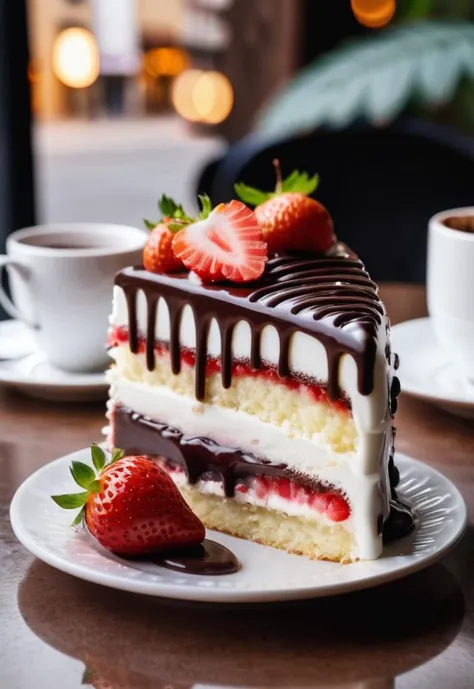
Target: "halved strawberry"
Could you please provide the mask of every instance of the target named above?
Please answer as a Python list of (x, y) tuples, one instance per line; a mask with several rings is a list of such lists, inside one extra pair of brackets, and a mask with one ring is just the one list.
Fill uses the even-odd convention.
[(244, 282), (258, 279), (263, 273), (267, 259), (267, 247), (255, 215), (249, 208), (239, 201), (233, 200), (229, 203), (217, 206), (208, 217), (186, 227), (177, 233), (173, 240), (173, 251), (189, 270), (193, 271), (204, 281), (216, 281), (224, 279), (235, 282)]
[(81, 493), (51, 496), (60, 507), (67, 509), (82, 508), (72, 525), (78, 525), (84, 520), (90, 532), (102, 546), (118, 554), (131, 556), (181, 548), (201, 543), (205, 535), (205, 527), (185, 502), (169, 475), (152, 460), (144, 456), (124, 456), (120, 450), (115, 450), (107, 465), (105, 453), (96, 445), (92, 445), (92, 460), (98, 476), (88, 464), (72, 461), (71, 472), (74, 479), (85, 491)]

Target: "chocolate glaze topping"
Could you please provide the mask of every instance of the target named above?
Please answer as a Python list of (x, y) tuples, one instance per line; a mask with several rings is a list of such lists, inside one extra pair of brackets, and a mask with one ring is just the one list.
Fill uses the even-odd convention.
[(136, 309), (137, 292), (142, 289), (147, 303), (146, 361), (148, 369), (153, 370), (155, 363), (155, 321), (158, 298), (163, 298), (168, 306), (170, 317), (170, 353), (172, 372), (180, 372), (180, 349), (179, 336), (181, 316), (185, 306), (189, 305), (193, 311), (196, 329), (196, 398), (204, 400), (208, 334), (212, 318), (218, 322), (221, 338), (221, 365), (222, 384), (226, 389), (231, 385), (232, 367), (232, 336), (235, 325), (242, 320), (249, 323), (251, 332), (250, 365), (255, 370), (261, 367), (260, 342), (262, 329), (267, 325), (274, 325), (281, 341), (277, 370), (280, 377), (289, 375), (289, 347), (294, 331), (301, 331), (317, 339), (325, 346), (328, 362), (328, 395), (331, 400), (340, 398), (339, 365), (341, 356), (346, 353), (352, 355), (357, 365), (359, 392), (365, 396), (372, 392), (378, 328), (382, 323), (384, 311), (377, 289), (359, 259), (342, 245), (338, 245), (332, 256), (308, 257), (286, 255), (270, 259), (263, 276), (258, 282), (241, 285), (226, 283), (203, 285), (189, 278), (187, 274), (153, 274), (139, 267), (126, 269), (117, 275), (116, 282), (124, 291), (128, 307), (130, 349), (134, 353), (138, 352), (139, 340)]

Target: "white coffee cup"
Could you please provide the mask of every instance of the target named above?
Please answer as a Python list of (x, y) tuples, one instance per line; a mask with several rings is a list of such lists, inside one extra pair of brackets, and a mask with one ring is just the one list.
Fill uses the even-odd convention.
[(471, 218), (474, 225), (474, 207), (467, 207), (440, 212), (429, 221), (427, 277), (428, 308), (437, 339), (448, 360), (455, 364), (461, 374), (468, 379), (474, 381), (474, 232), (467, 232), (447, 226), (446, 222), (458, 227), (461, 218)]
[(7, 266), (12, 296), (12, 302), (0, 285), (0, 303), (9, 315), (24, 322), (34, 330), (38, 344), (52, 364), (67, 371), (84, 372), (103, 370), (107, 365), (106, 336), (111, 305), (114, 276), (121, 268), (141, 263), (143, 246), (148, 235), (141, 229), (121, 225), (86, 223), (68, 223), (25, 228), (10, 235), (7, 240), (7, 255), (0, 256), (0, 279), (3, 266)]

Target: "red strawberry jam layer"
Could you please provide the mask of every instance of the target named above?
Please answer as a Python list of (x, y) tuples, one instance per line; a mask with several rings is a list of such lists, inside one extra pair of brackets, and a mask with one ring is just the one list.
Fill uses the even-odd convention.
[[(328, 399), (326, 386), (312, 379), (305, 378), (292, 373), (284, 378), (280, 378), (274, 366), (262, 362), (261, 367), (257, 370), (253, 370), (247, 362), (239, 361), (232, 364), (232, 378), (247, 376), (269, 380), (273, 383), (283, 385), (289, 390), (308, 393), (312, 395), (315, 401), (325, 403), (329, 405), (339, 412), (350, 412), (350, 402), (344, 396), (334, 402)], [(108, 335), (108, 346), (112, 347), (125, 344), (129, 342), (128, 329), (123, 326), (111, 328)], [(221, 372), (221, 362), (219, 357), (207, 357), (206, 375), (213, 375)], [(195, 352), (189, 349), (181, 348), (181, 364), (195, 368)], [(156, 342), (155, 351), (158, 356), (165, 356), (169, 354), (169, 347), (167, 343)], [(140, 335), (138, 339), (138, 353), (145, 353), (146, 345), (146, 338)]]
[[(310, 508), (334, 522), (342, 522), (348, 519), (351, 513), (349, 504), (345, 497), (339, 492), (334, 492), (330, 490), (321, 492), (312, 490), (308, 487), (296, 483), (286, 478), (259, 475), (237, 483), (235, 489), (237, 493), (247, 494), (249, 490), (254, 491), (256, 498), (260, 501), (265, 501), (273, 495), (277, 495), (285, 500)], [(171, 475), (185, 473), (181, 467), (165, 462), (163, 466)]]

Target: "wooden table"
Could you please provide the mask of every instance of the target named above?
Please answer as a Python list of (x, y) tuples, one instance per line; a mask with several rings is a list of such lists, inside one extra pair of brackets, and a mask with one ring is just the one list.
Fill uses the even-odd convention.
[[(474, 423), (453, 417), (429, 405), (402, 395), (397, 421), (398, 449), (440, 468), (461, 490), (469, 508), (471, 526), (465, 538), (443, 562), (404, 580), (361, 593), (304, 603), (240, 607), (173, 603), (133, 595), (86, 583), (57, 571), (31, 557), (14, 538), (8, 521), (8, 505), (15, 489), (34, 470), (55, 457), (99, 440), (104, 420), (104, 405), (77, 406), (46, 403), (2, 391), (0, 397), (0, 681), (1, 689), (79, 689), (82, 682), (106, 689), (182, 689), (196, 685), (235, 687), (338, 687), (369, 688), (394, 687), (400, 688), (463, 689), (474, 686)], [(422, 288), (390, 285), (381, 290), (393, 322), (425, 314), (424, 294)]]

